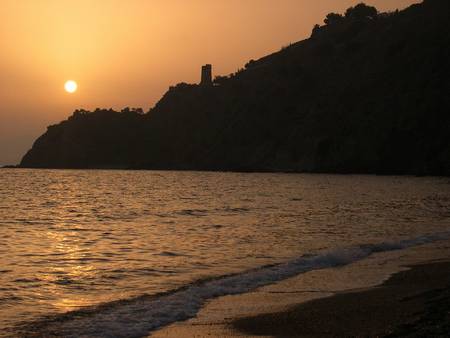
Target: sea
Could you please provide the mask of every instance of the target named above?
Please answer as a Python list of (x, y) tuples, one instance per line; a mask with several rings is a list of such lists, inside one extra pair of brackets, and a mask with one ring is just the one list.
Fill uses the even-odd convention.
[(450, 238), (450, 178), (303, 174), (237, 173), (173, 171), (60, 170), (2, 169), (0, 173), (0, 337), (146, 337), (156, 330), (173, 323), (194, 317), (208, 301), (218, 297), (243, 293), (317, 269), (332, 269), (358, 261), (380, 252), (405, 249)]

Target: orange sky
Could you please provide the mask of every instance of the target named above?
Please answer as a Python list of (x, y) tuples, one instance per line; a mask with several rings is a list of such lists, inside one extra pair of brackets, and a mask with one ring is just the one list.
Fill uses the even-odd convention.
[[(99, 107), (120, 109), (126, 106), (149, 108), (160, 98), (170, 85), (180, 82), (198, 82), (201, 64), (213, 63), (215, 74), (228, 74), (243, 66), (249, 60), (273, 52), (290, 43), (309, 37), (314, 24), (321, 23), (326, 14), (333, 11), (342, 12), (359, 1), (353, 0), (63, 0), (0, 0), (0, 164), (17, 164), (26, 150), (30, 148), (34, 139), (45, 131), (46, 126), (63, 120), (77, 108), (93, 109)], [(391, 10), (419, 2), (412, 0), (367, 0), (367, 4), (375, 5), (379, 10)], [(80, 89), (73, 95), (64, 92), (64, 82), (70, 79), (77, 80)]]

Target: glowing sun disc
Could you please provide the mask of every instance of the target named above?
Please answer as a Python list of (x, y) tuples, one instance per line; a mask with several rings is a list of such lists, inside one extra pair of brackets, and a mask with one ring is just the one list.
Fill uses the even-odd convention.
[(64, 87), (66, 91), (66, 92), (70, 93), (74, 93), (76, 91), (78, 86), (76, 82), (72, 80), (70, 80), (65, 83)]

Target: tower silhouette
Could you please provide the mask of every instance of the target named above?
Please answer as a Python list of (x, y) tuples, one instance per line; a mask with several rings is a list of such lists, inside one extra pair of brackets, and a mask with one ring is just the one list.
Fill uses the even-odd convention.
[(201, 80), (200, 85), (204, 86), (208, 86), (212, 85), (212, 66), (211, 64), (207, 64), (203, 66), (202, 67), (201, 76)]

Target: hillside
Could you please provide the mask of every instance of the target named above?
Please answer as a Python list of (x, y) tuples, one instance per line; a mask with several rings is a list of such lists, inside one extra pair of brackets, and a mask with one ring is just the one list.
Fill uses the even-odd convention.
[(47, 132), (37, 139), (32, 148), (22, 159), (20, 166), (36, 168), (110, 168), (313, 172), (450, 175), (450, 2), (446, 0), (427, 0), (404, 11), (378, 14), (373, 8), (360, 5), (348, 10), (346, 15), (329, 14), (325, 25), (315, 27), (310, 38), (291, 45), (276, 53), (248, 63), (245, 68), (230, 76), (216, 78), (214, 86), (182, 84), (172, 87), (150, 111), (130, 110), (119, 112), (100, 110), (93, 112), (77, 111), (67, 120), (48, 128)]

